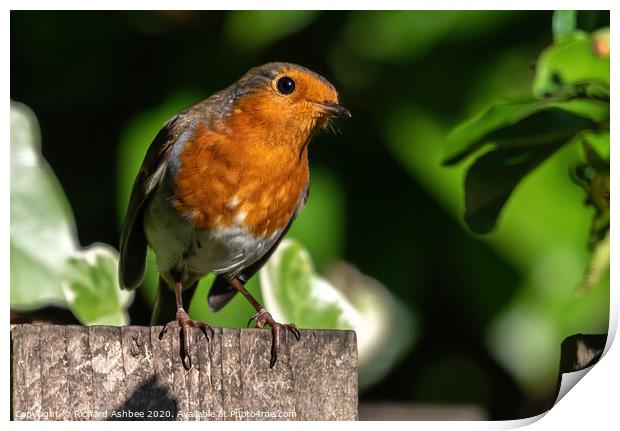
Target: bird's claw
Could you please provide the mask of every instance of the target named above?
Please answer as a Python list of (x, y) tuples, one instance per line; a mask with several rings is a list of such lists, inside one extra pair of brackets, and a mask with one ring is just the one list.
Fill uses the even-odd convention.
[(190, 319), (188, 314), (182, 308), (178, 308), (176, 315), (176, 319), (165, 324), (159, 335), (159, 339), (162, 340), (166, 332), (171, 328), (176, 327), (180, 328), (180, 353), (183, 365), (186, 370), (190, 370), (192, 367), (190, 352), (190, 328), (197, 328), (201, 330), (205, 336), (208, 342), (211, 342), (208, 333), (210, 331), (212, 339), (214, 336), (214, 330), (208, 323), (195, 321)]
[(270, 328), (271, 326), (272, 338), (270, 366), (272, 369), (276, 362), (280, 345), (280, 333), (282, 328), (292, 333), (298, 342), (301, 335), (296, 325), (292, 323), (288, 324), (282, 324), (275, 321), (269, 312), (264, 309), (261, 309), (249, 319), (247, 327), (254, 320), (257, 328), (264, 328), (267, 324)]

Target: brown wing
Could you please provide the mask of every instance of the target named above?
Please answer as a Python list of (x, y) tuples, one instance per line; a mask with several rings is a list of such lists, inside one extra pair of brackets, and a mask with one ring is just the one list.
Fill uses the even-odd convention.
[(143, 277), (146, 263), (147, 243), (142, 222), (145, 205), (152, 192), (156, 189), (163, 178), (165, 173), (168, 154), (175, 140), (174, 126), (179, 116), (175, 116), (164, 125), (148, 148), (140, 170), (134, 182), (127, 211), (122, 229), (120, 243), (119, 281), (121, 288), (131, 290), (136, 288), (140, 283)]

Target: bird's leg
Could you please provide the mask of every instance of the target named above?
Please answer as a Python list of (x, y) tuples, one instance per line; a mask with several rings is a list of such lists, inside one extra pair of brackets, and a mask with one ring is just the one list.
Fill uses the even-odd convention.
[(179, 327), (181, 340), (180, 347), (181, 358), (186, 371), (192, 368), (190, 352), (190, 328), (199, 328), (204, 334), (208, 342), (210, 339), (207, 331), (210, 331), (213, 338), (214, 334), (214, 330), (205, 322), (200, 322), (191, 320), (188, 314), (184, 309), (182, 295), (182, 284), (179, 282), (175, 282), (175, 293), (177, 309), (176, 314), (176, 319), (166, 323), (159, 335), (159, 339), (161, 340), (167, 331), (172, 327)]
[(282, 328), (291, 332), (298, 341), (300, 338), (300, 333), (294, 323), (286, 324), (282, 324), (275, 321), (271, 315), (248, 291), (238, 278), (228, 278), (229, 283), (241, 293), (255, 309), (256, 313), (252, 316), (248, 322), (248, 326), (254, 320), (258, 328), (262, 328), (266, 325), (271, 326), (272, 340), (270, 364), (271, 369), (276, 363), (280, 342), (280, 333)]

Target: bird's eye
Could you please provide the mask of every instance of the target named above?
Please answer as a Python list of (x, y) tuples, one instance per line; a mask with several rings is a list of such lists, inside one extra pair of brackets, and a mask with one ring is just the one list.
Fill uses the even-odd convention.
[(277, 88), (280, 93), (286, 95), (290, 94), (294, 91), (295, 87), (295, 81), (291, 78), (287, 76), (285, 76), (280, 78), (277, 82)]

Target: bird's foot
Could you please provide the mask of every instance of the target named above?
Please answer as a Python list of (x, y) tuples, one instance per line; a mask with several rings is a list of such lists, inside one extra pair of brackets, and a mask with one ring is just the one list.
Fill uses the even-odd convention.
[(271, 328), (272, 336), (272, 340), (270, 364), (270, 369), (274, 366), (276, 362), (280, 345), (280, 333), (282, 329), (287, 330), (293, 334), (298, 342), (300, 339), (300, 332), (293, 323), (287, 324), (282, 324), (275, 321), (269, 312), (264, 309), (260, 309), (257, 313), (252, 316), (248, 322), (248, 326), (253, 321), (255, 321), (258, 328), (262, 328), (267, 325)]
[(208, 323), (195, 321), (190, 319), (186, 311), (181, 307), (177, 309), (176, 319), (166, 323), (159, 335), (159, 339), (161, 340), (167, 331), (171, 328), (179, 327), (181, 340), (180, 345), (180, 352), (183, 365), (186, 370), (190, 370), (192, 367), (190, 352), (190, 328), (199, 328), (204, 334), (208, 341), (210, 341), (208, 333), (210, 331), (212, 339), (214, 336), (214, 331)]

